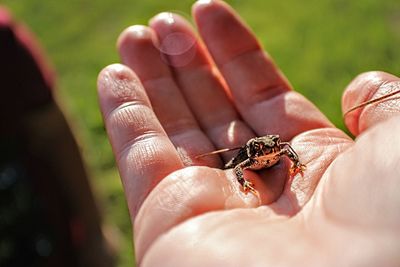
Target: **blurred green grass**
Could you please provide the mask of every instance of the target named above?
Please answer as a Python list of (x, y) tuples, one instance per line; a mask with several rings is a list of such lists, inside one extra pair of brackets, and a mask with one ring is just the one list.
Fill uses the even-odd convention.
[[(121, 233), (119, 260), (119, 266), (132, 266), (134, 260), (132, 254), (131, 227), (122, 190), (109, 144), (107, 140), (97, 103), (96, 88), (96, 78), (99, 71), (108, 64), (119, 61), (115, 48), (115, 42), (120, 32), (126, 27), (133, 24), (146, 24), (150, 17), (162, 11), (175, 11), (190, 19), (190, 7), (193, 1), (184, 0), (171, 2), (155, 0), (116, 0), (112, 1), (100, 0), (95, 1), (83, 0), (58, 1), (46, 0), (37, 1), (33, 0), (17, 1), (13, 0), (2, 0), (1, 3), (9, 7), (18, 19), (24, 21), (38, 37), (47, 52), (58, 73), (58, 98), (62, 104), (79, 138), (81, 146), (90, 174), (107, 222), (117, 226)], [(296, 89), (310, 99), (339, 127), (344, 129), (341, 117), (340, 103), (342, 91), (352, 78), (362, 72), (370, 70), (382, 70), (400, 75), (400, 2), (396, 0), (331, 0), (319, 1), (315, 0), (303, 1), (289, 0), (285, 1), (269, 0), (232, 0), (228, 2), (243, 16)]]

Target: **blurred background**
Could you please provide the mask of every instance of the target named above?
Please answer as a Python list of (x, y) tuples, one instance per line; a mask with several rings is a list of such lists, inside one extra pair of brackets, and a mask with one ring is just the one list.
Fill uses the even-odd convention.
[[(115, 46), (116, 39), (123, 29), (134, 24), (146, 24), (151, 17), (161, 11), (172, 11), (190, 19), (190, 10), (193, 0), (168, 1), (150, 0), (75, 0), (63, 1), (41, 0), (0, 0), (0, 4), (6, 6), (17, 20), (23, 22), (34, 33), (44, 49), (57, 74), (55, 89), (55, 95), (76, 137), (95, 197), (106, 224), (111, 226), (111, 237), (117, 257), (116, 266), (134, 266), (131, 226), (121, 184), (99, 111), (96, 92), (96, 79), (99, 72), (104, 66), (119, 61)], [(288, 0), (284, 1), (270, 0), (227, 0), (248, 23), (269, 53), (297, 90), (313, 101), (338, 127), (344, 129), (340, 108), (341, 94), (347, 84), (359, 73), (370, 70), (381, 70), (400, 75), (400, 2), (396, 0), (312, 0), (306, 1)], [(5, 253), (0, 245), (0, 256)]]

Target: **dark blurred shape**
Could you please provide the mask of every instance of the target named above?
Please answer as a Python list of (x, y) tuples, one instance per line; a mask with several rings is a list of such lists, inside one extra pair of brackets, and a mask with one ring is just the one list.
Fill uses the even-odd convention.
[(20, 118), (23, 114), (52, 101), (50, 91), (53, 86), (53, 79), (54, 75), (50, 68), (47, 67), (43, 57), (35, 40), (27, 30), (21, 25), (14, 22), (5, 9), (0, 9), (0, 72), (1, 82), (0, 86), (1, 90), (0, 121), (0, 128), (1, 132), (8, 131), (10, 124), (13, 125), (16, 118)]
[(77, 144), (63, 115), (52, 97), (54, 74), (44, 58), (35, 40), (26, 28), (13, 20), (7, 10), (0, 7), (0, 218), (0, 267), (37, 266), (113, 266), (112, 254), (102, 232), (101, 220), (82, 161)]

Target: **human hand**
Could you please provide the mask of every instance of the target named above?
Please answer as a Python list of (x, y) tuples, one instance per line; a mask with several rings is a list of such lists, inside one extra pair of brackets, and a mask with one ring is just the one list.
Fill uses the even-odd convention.
[[(124, 65), (112, 65), (104, 69), (99, 76), (99, 98), (106, 126), (121, 175), (134, 228), (136, 258), (141, 266), (399, 266), (400, 180), (399, 174), (400, 141), (397, 136), (400, 129), (399, 103), (396, 99), (365, 107), (349, 114), (345, 121), (347, 126), (357, 137), (356, 143), (340, 130), (334, 127), (320, 111), (306, 99), (294, 91), (249, 30), (226, 4), (220, 1), (200, 1), (194, 5), (193, 11), (200, 37), (196, 35), (184, 19), (176, 15), (164, 13), (152, 19), (149, 26), (133, 26), (123, 32), (117, 42)], [(228, 155), (196, 159), (195, 156), (215, 149), (242, 145), (251, 137), (278, 133), (285, 142), (289, 140), (307, 168), (303, 175), (288, 176), (289, 161), (283, 157), (280, 164), (260, 172), (245, 172), (245, 176), (254, 183), (261, 197), (243, 193), (231, 170), (219, 170), (228, 159)], [(348, 86), (343, 98), (343, 111), (377, 94), (381, 94), (400, 86), (400, 79), (389, 74), (374, 72), (359, 76)]]

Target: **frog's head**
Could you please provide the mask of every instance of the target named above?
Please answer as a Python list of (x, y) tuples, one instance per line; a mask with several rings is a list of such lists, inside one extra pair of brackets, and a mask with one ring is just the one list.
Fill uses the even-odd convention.
[(256, 138), (258, 139), (257, 141), (263, 145), (261, 145), (262, 147), (273, 148), (279, 146), (281, 141), (279, 135), (267, 135), (262, 137)]
[(268, 135), (260, 137), (254, 138), (248, 141), (247, 146), (249, 151), (251, 155), (264, 155), (269, 153), (279, 151), (280, 141), (279, 135)]
[(280, 136), (278, 135), (269, 135), (271, 142), (272, 147), (279, 146), (281, 141), (280, 138)]

